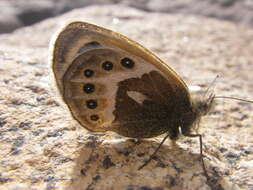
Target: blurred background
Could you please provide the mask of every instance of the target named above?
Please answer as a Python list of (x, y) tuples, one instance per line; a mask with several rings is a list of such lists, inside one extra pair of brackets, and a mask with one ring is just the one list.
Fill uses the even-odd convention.
[(226, 20), (240, 24), (253, 26), (253, 0), (169, 0), (99, 0), (27, 0), (0, 0), (0, 6), (1, 10), (0, 19), (0, 33), (8, 33), (13, 31), (18, 28), (31, 25), (44, 19), (62, 14), (73, 9), (93, 5), (120, 4), (125, 5), (152, 12), (161, 12), (200, 15), (217, 18), (218, 19)]

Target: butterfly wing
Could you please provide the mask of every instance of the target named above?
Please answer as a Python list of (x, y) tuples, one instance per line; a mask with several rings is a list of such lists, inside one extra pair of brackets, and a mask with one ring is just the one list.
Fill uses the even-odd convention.
[(106, 131), (111, 130), (125, 136), (142, 138), (156, 136), (163, 133), (178, 123), (174, 118), (179, 116), (181, 109), (184, 109), (190, 105), (190, 99), (187, 87), (177, 74), (167, 65), (149, 51), (137, 43), (124, 36), (106, 29), (90, 24), (83, 22), (73, 22), (68, 25), (60, 32), (55, 41), (52, 57), (52, 67), (58, 88), (64, 100), (68, 106), (74, 118), (78, 120), (81, 125), (92, 131)]

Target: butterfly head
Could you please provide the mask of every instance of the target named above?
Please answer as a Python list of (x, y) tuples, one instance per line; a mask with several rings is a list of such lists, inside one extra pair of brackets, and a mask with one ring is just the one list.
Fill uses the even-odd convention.
[(210, 112), (210, 111), (214, 105), (214, 98), (215, 98), (214, 94), (212, 94), (206, 98), (196, 99), (193, 101), (193, 105), (194, 111), (196, 114), (196, 115), (200, 117), (205, 115)]
[(215, 96), (213, 94), (209, 96), (207, 97), (209, 98), (202, 98), (198, 97), (192, 98), (192, 103), (191, 110), (182, 115), (182, 118), (180, 126), (183, 134), (186, 135), (190, 134), (192, 130), (198, 130), (199, 125), (201, 117), (209, 113), (209, 112), (212, 108), (214, 105), (214, 100)]

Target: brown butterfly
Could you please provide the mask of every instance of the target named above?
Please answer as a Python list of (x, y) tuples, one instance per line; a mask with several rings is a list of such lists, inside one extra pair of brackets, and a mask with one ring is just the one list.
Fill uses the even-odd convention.
[(173, 140), (176, 140), (181, 132), (184, 136), (191, 137), (198, 137), (200, 141), (200, 152), (204, 173), (208, 177), (202, 155), (202, 138), (200, 134), (193, 134), (192, 131), (198, 125), (200, 117), (208, 113), (213, 103), (214, 98), (222, 98), (211, 95), (203, 99), (192, 99), (187, 86), (177, 73), (161, 60), (148, 50), (136, 42), (120, 34), (104, 28), (91, 24), (83, 22), (72, 22), (63, 28), (54, 41), (52, 57), (52, 68), (58, 89), (64, 101), (67, 105), (72, 115), (82, 126), (91, 131), (98, 132), (113, 131), (123, 136), (140, 139), (155, 137), (165, 133), (167, 134), (155, 152), (148, 161), (139, 168), (140, 169), (146, 165), (168, 137)]

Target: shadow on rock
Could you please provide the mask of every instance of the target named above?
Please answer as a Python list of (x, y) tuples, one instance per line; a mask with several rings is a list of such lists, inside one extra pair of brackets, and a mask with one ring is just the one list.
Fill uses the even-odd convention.
[(195, 189), (210, 189), (215, 190), (230, 189), (236, 189), (218, 174), (218, 172), (213, 171), (209, 168), (217, 168), (217, 159), (214, 163), (211, 159), (205, 159), (206, 164), (208, 167), (208, 172), (210, 176), (208, 182), (203, 173), (199, 154), (192, 153), (188, 150), (181, 149), (179, 145), (174, 144), (169, 145), (169, 141), (163, 145), (155, 157), (147, 166), (140, 170), (137, 169), (149, 158), (161, 140), (156, 141), (152, 140), (147, 140), (137, 141), (133, 139), (128, 139), (118, 136), (116, 137), (109, 135), (100, 136), (90, 135), (85, 139), (82, 140), (86, 143), (81, 150), (79, 156), (76, 160), (76, 164), (73, 170), (72, 176), (72, 180), (66, 190), (88, 190), (115, 189), (138, 190), (146, 189), (155, 190), (161, 190), (166, 189), (177, 190), (182, 189), (186, 190)]

